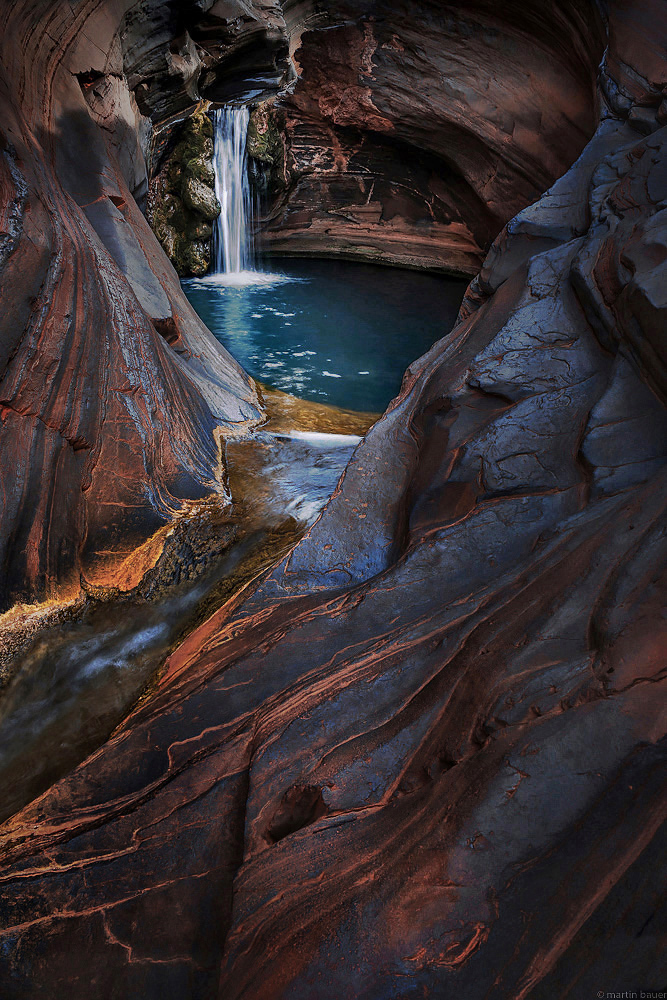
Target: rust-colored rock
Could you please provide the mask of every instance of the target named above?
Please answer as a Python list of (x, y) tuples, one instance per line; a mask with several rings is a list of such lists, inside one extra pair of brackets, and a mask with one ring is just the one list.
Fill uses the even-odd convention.
[(491, 241), (510, 217), (542, 193), (573, 162), (595, 127), (594, 94), (597, 67), (603, 51), (603, 27), (593, 4), (505, 3), (503, 7), (481, 0), (463, 5), (351, 1), (329, 12), (329, 21), (300, 35), (294, 58), (301, 76), (291, 96), (278, 100), (286, 146), (285, 183), (277, 184), (270, 213), (262, 233), (265, 247), (272, 253), (335, 255), (475, 274)]
[(602, 75), (600, 124), (578, 160), (536, 203), (518, 214), (497, 239), (464, 303), (459, 324), (408, 370), (400, 397), (361, 443), (323, 516), (283, 562), (218, 612), (173, 653), (156, 689), (98, 751), (2, 826), (2, 984), (7, 1000), (179, 997), (233, 1000), (402, 1000), (411, 996), (535, 1000), (657, 989), (664, 987), (665, 796), (664, 511), (667, 492), (664, 357), (667, 176), (662, 105), (667, 27), (663, 3), (613, 0), (611, 41)]
[[(0, 342), (0, 447), (2, 451), (0, 533), (0, 605), (6, 607), (13, 599), (49, 596), (78, 585), (79, 573), (111, 552), (126, 552), (162, 524), (185, 499), (224, 489), (216, 430), (256, 420), (261, 412), (252, 382), (210, 335), (183, 297), (176, 277), (138, 207), (145, 196), (152, 129), (196, 103), (204, 49), (197, 50), (170, 4), (63, 4), (46, 0), (5, 5), (0, 15), (2, 248)], [(215, 87), (220, 60), (229, 51), (223, 46), (217, 61), (206, 55), (206, 82)], [(192, 11), (191, 30), (207, 27), (202, 12)], [(264, 23), (259, 14), (251, 19), (254, 38)], [(284, 65), (276, 70), (274, 86), (284, 73)]]

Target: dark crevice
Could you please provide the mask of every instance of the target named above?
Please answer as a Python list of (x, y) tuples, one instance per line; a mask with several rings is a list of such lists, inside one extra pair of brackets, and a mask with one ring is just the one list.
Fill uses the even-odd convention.
[(189, 352), (186, 347), (174, 319), (171, 316), (162, 318), (153, 318), (152, 322), (154, 327), (158, 333), (175, 353), (181, 355), (189, 356)]
[(648, 926), (653, 920), (656, 914), (654, 910), (645, 921), (639, 930), (634, 937), (638, 938), (642, 935)]
[(324, 801), (321, 788), (312, 785), (300, 786), (296, 785), (289, 789), (283, 796), (280, 803), (266, 832), (266, 838), (269, 843), (274, 844), (303, 828), (310, 825), (320, 818), (329, 813), (329, 808)]
[(96, 82), (104, 77), (103, 73), (92, 69), (87, 71), (78, 73), (76, 75), (78, 81), (81, 87), (84, 92)]
[(219, 975), (222, 958), (226, 941), (232, 927), (234, 907), (234, 892), (236, 877), (243, 864), (244, 859), (245, 829), (248, 801), (250, 790), (250, 764), (240, 777), (236, 799), (237, 807), (232, 816), (232, 821), (226, 835), (233, 846), (233, 855), (231, 859), (230, 870), (223, 890), (221, 904), (221, 940), (218, 954), (217, 971)]

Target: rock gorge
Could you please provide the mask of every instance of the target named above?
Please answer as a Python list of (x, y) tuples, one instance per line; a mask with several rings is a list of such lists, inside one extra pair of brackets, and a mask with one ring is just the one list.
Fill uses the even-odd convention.
[(407, 370), (399, 397), (362, 440), (322, 516), (286, 556), (251, 580), (173, 649), (151, 688), (103, 744), (3, 822), (0, 985), (6, 998), (276, 998), (578, 998), (664, 986), (665, 759), (665, 328), (667, 248), (667, 14), (660, 0), (571, 3), (297, 2), (110, 0), (17, 0), (0, 8), (1, 124), (1, 553), (3, 610), (25, 600), (62, 599), (146, 540), (189, 504), (212, 493), (227, 504), (226, 446), (263, 420), (263, 402), (253, 382), (217, 344), (191, 308), (141, 209), (176, 130), (201, 101), (261, 103), (283, 142), (282, 178), (273, 177), (263, 236), (271, 253), (343, 255), (467, 274), (472, 278), (457, 325)]
[(299, 85), (276, 105), (286, 148), (284, 174), (266, 224), (266, 245), (276, 253), (333, 254), (471, 274), (477, 273), (491, 241), (510, 218), (539, 195), (570, 166), (595, 127), (595, 74), (604, 49), (604, 27), (595, 5), (505, 4), (500, 17), (496, 5), (487, 2), (455, 5), (372, 2), (348, 5), (346, 21), (302, 34), (295, 58), (300, 72)]

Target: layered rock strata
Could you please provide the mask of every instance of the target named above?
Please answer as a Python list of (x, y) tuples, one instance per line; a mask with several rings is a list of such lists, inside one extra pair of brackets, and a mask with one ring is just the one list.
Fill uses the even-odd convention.
[(289, 96), (278, 100), (285, 151), (284, 177), (276, 177), (262, 236), (266, 250), (279, 254), (342, 255), (360, 259), (473, 274), (502, 226), (518, 211), (541, 194), (573, 162), (595, 127), (595, 76), (604, 45), (602, 21), (594, 4), (507, 3), (501, 6), (481, 0), (459, 6), (428, 0), (419, 4), (353, 0), (329, 12), (329, 21), (300, 34), (293, 56), (300, 80)]
[[(334, 190), (343, 243), (321, 227), (310, 196), (301, 204), (299, 190), (313, 171), (295, 166), (297, 142), (290, 140), (291, 159), (272, 231), (279, 235), (273, 249), (339, 250), (353, 231), (354, 251), (389, 260), (471, 271), (490, 232), (562, 168), (590, 125), (591, 52), (597, 52), (599, 19), (594, 7), (577, 16), (568, 6), (557, 18), (545, 1), (521, 28), (514, 4), (497, 25), (480, 2), (469, 24), (451, 11), (438, 20), (427, 3), (413, 12), (449, 55), (439, 63), (430, 47), (423, 63), (398, 56), (384, 36), (393, 23), (409, 40), (415, 33), (405, 12), (365, 6), (325, 10), (320, 5), (252, 4), (236, 0), (208, 0), (184, 6), (142, 0), (67, 8), (42, 0), (36, 4), (12, 3), (2, 14), (4, 264), (0, 292), (9, 304), (3, 318), (1, 395), (5, 502), (0, 519), (3, 608), (15, 600), (60, 595), (95, 564), (124, 555), (181, 507), (184, 500), (223, 489), (219, 431), (257, 419), (259, 405), (251, 383), (211, 338), (185, 301), (170, 267), (143, 217), (150, 182), (175, 132), (200, 99), (260, 101), (297, 83), (295, 65), (302, 75), (290, 104), (320, 130), (313, 140), (328, 157), (317, 115), (331, 116), (336, 129), (368, 129), (362, 174), (394, 172), (388, 146), (405, 148), (412, 192), (438, 191), (432, 222), (411, 209), (392, 180), (381, 199), (383, 220), (371, 226), (387, 251), (378, 254), (366, 240), (366, 220), (378, 214), (370, 189), (360, 175), (353, 182), (355, 197), (340, 193), (350, 179), (337, 152), (332, 177), (314, 189), (324, 205)], [(549, 79), (554, 78), (554, 40), (579, 61), (551, 95), (548, 113), (542, 98), (527, 102), (505, 75), (516, 63), (519, 40), (538, 39)], [(169, 218), (156, 225), (177, 264), (199, 274), (205, 266), (208, 219), (182, 216), (188, 242), (177, 239)], [(433, 114), (410, 111), (407, 90), (414, 94), (414, 73), (422, 73), (436, 95), (435, 75), (455, 81), (468, 96)], [(177, 181), (179, 201), (212, 215), (203, 162)], [(497, 54), (499, 90), (486, 99), (471, 96), (473, 62), (484, 65)], [(505, 107), (499, 92), (515, 95), (501, 130), (491, 127), (490, 99)], [(463, 72), (452, 52), (469, 35), (472, 55)], [(543, 77), (528, 74), (529, 93), (545, 90)], [(323, 58), (331, 64), (326, 87), (317, 65)], [(350, 69), (341, 66), (341, 47), (355, 58)], [(457, 142), (446, 124), (455, 107)], [(315, 114), (315, 90), (322, 85), (322, 109)], [(412, 234), (405, 252), (405, 218)], [(469, 136), (461, 123), (469, 118), (474, 126)], [(380, 90), (369, 98), (374, 75)], [(484, 51), (475, 50), (477, 27)]]
[(400, 396), (361, 443), (324, 514), (284, 561), (210, 619), (171, 656), (157, 689), (99, 751), (3, 826), (3, 985), (7, 998), (162, 997), (273, 999), (424, 996), (535, 1000), (659, 988), (664, 984), (665, 760), (664, 718), (665, 412), (664, 350), (667, 189), (665, 106), (667, 25), (662, 3), (612, 2), (598, 129), (568, 173), (502, 231), (464, 304), (459, 324), (408, 370)]
[(229, 2), (179, 6), (154, 2), (62, 3), (18, 1), (0, 11), (1, 197), (0, 294), (4, 307), (0, 321), (0, 480), (3, 502), (0, 514), (0, 608), (17, 599), (45, 598), (78, 586), (80, 572), (127, 551), (161, 525), (187, 500), (224, 489), (219, 433), (257, 420), (261, 412), (253, 384), (206, 330), (181, 293), (177, 277), (139, 209), (145, 203), (150, 170), (175, 122), (186, 116), (207, 90), (222, 97), (230, 59), (236, 88), (250, 96), (277, 90), (288, 71), (286, 29), (279, 7)]

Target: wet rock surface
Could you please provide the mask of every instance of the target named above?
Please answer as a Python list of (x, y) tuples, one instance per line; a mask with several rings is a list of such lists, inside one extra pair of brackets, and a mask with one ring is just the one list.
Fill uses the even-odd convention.
[(287, 182), (285, 162), (286, 158), (286, 119), (284, 113), (276, 107), (274, 101), (262, 103), (253, 109), (250, 115), (247, 136), (247, 150), (251, 180), (259, 204), (268, 205), (285, 189)]
[(168, 655), (193, 630), (295, 545), (318, 515), (333, 490), (359, 438), (374, 417), (307, 403), (265, 388), (263, 398), (270, 418), (262, 429), (226, 444), (225, 456), (233, 505), (215, 497), (190, 504), (181, 516), (127, 558), (114, 572), (101, 571), (102, 584), (82, 579), (83, 595), (68, 603), (17, 607), (0, 619), (0, 822), (34, 799), (104, 742), (138, 701), (149, 697)]
[[(665, 435), (665, 214), (667, 207), (664, 107), (667, 26), (662, 3), (610, 3), (608, 47), (601, 71), (599, 127), (569, 171), (501, 231), (465, 299), (458, 324), (406, 373), (400, 396), (359, 444), (325, 511), (288, 555), (219, 609), (171, 654), (154, 690), (95, 752), (2, 825), (2, 978), (8, 999), (166, 996), (260, 1000), (356, 997), (582, 998), (604, 991), (657, 990), (664, 985), (665, 759), (664, 697)], [(512, 185), (501, 173), (489, 186), (489, 203), (500, 203)], [(554, 37), (567, 37), (576, 10), (559, 8)], [(525, 28), (548, 7), (520, 8)], [(6, 231), (13, 238), (17, 209), (8, 210)], [(352, 92), (356, 110), (368, 96)]]
[[(203, 10), (193, 8), (181, 16), (172, 5), (152, 3), (61, 6), (44, 0), (6, 5), (1, 12), (2, 124), (0, 171), (3, 240), (0, 291), (4, 307), (0, 321), (0, 491), (0, 607), (78, 590), (80, 572), (116, 553), (120, 559), (176, 514), (185, 502), (224, 490), (217, 429), (250, 426), (262, 417), (257, 395), (250, 380), (212, 337), (185, 300), (176, 275), (140, 210), (146, 198), (153, 153), (170, 124), (197, 105), (203, 49), (191, 59), (188, 26), (194, 31)], [(259, 14), (252, 21), (254, 32), (264, 24)]]
[[(213, 492), (225, 496), (217, 436), (220, 429), (250, 427), (262, 417), (253, 383), (214, 340), (184, 299), (175, 273), (144, 217), (150, 182), (175, 132), (202, 100), (258, 99), (273, 95), (292, 80), (287, 24), (280, 4), (255, 5), (237, 0), (180, 5), (149, 0), (63, 7), (50, 0), (6, 5), (1, 14), (2, 135), (1, 150), (2, 232), (0, 294), (6, 306), (0, 321), (0, 442), (4, 459), (0, 482), (4, 500), (0, 518), (0, 606), (77, 591), (80, 572), (115, 553), (121, 559), (182, 508), (183, 503)], [(184, 253), (189, 267), (201, 271), (206, 257), (205, 241), (215, 205), (206, 185), (206, 164), (189, 162), (188, 199), (200, 218), (184, 219), (190, 242)]]
[(146, 218), (180, 277), (203, 276), (210, 267), (212, 225), (219, 215), (221, 207), (215, 194), (215, 177), (213, 165), (213, 126), (204, 104), (178, 128), (178, 140), (171, 154), (165, 157), (159, 172), (151, 181)]

